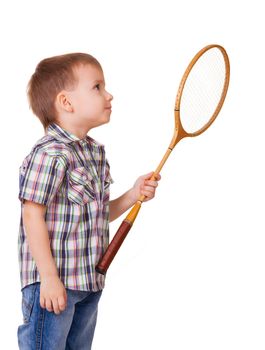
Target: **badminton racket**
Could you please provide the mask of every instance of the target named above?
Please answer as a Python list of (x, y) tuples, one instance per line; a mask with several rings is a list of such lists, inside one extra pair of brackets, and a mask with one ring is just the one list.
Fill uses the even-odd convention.
[[(219, 45), (208, 45), (199, 51), (194, 57), (186, 69), (180, 83), (176, 98), (174, 111), (175, 121), (175, 125), (173, 137), (167, 150), (157, 168), (150, 179), (155, 180), (175, 146), (184, 138), (189, 137), (195, 137), (203, 133), (212, 125), (219, 113), (223, 105), (228, 89), (230, 74), (230, 67), (228, 55), (223, 47)], [(102, 274), (105, 274), (131, 228), (138, 214), (145, 196), (141, 195), (129, 213), (123, 221), (96, 267), (96, 271)]]

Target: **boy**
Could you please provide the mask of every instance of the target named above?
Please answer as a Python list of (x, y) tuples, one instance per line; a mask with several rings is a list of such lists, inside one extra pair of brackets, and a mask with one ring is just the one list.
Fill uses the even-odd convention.
[(145, 195), (147, 200), (153, 199), (160, 175), (155, 182), (149, 180), (152, 173), (139, 177), (131, 189), (115, 200), (109, 202), (109, 187), (112, 182), (104, 147), (86, 134), (93, 128), (109, 122), (111, 111), (112, 95), (106, 91), (103, 72), (99, 62), (89, 54), (74, 53), (44, 59), (37, 66), (28, 84), (28, 97), (31, 108), (44, 126), (45, 134), (34, 146), (20, 168), (20, 182), (19, 195), (22, 210), (19, 237), (19, 257), (22, 294), (22, 309), (24, 322), (18, 329), (18, 341), (20, 349), (25, 350), (37, 349), (48, 350), (72, 349), (76, 350), (91, 349), (97, 315), (97, 307), (104, 285), (104, 276), (94, 270), (108, 244), (109, 222), (115, 220), (135, 203), (140, 195)]

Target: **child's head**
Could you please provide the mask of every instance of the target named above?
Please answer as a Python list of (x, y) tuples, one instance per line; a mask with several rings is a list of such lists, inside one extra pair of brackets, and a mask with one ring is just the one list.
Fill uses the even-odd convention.
[(110, 102), (113, 98), (105, 89), (105, 84), (103, 72), (101, 65), (93, 56), (83, 53), (72, 53), (48, 58), (41, 61), (38, 65), (28, 84), (28, 97), (31, 109), (35, 115), (39, 118), (45, 129), (52, 123), (56, 122), (59, 124), (70, 123), (76, 126), (84, 126), (84, 123), (89, 123), (90, 128), (103, 124), (109, 121), (111, 110), (111, 106)]

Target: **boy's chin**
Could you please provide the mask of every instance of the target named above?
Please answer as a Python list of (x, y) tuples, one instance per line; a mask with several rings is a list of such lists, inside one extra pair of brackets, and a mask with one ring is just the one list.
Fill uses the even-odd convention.
[(110, 119), (110, 115), (109, 115), (106, 114), (102, 116), (96, 120), (95, 118), (93, 121), (87, 121), (87, 123), (92, 127), (90, 128), (95, 128), (105, 124), (109, 123)]
[(109, 118), (105, 118), (99, 121), (95, 127), (98, 127), (102, 125), (108, 124), (110, 122), (110, 118), (108, 117)]
[(104, 117), (102, 121), (102, 125), (103, 124), (109, 123), (110, 119), (110, 113), (109, 115)]

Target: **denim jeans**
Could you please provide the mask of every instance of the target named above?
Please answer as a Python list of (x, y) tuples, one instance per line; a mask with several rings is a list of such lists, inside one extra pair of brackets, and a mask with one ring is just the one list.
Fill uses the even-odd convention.
[(22, 291), (22, 310), (24, 323), (18, 327), (18, 342), (20, 350), (86, 350), (91, 349), (97, 317), (98, 302), (103, 291), (95, 292), (78, 291), (66, 289), (67, 293), (67, 308), (57, 316), (54, 312), (50, 312), (40, 307), (40, 283), (35, 283), (25, 287)]

